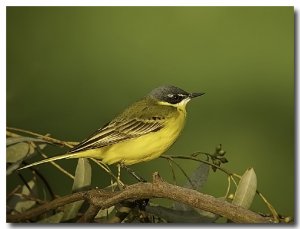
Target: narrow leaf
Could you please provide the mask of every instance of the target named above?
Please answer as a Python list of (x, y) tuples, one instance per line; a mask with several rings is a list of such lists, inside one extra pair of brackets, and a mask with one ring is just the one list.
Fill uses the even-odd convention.
[[(91, 167), (89, 162), (88, 159), (83, 158), (79, 158), (81, 159), (78, 159), (78, 163), (76, 168), (74, 181), (72, 189), (73, 193), (74, 192), (78, 191), (90, 185), (91, 183)], [(84, 201), (81, 200), (76, 202), (65, 205), (64, 210), (63, 221), (66, 221), (76, 217)]]
[(6, 162), (9, 163), (14, 163), (19, 161), (25, 158), (30, 152), (30, 146), (29, 144), (24, 142), (19, 142), (21, 143), (14, 144), (7, 147), (6, 152)]
[[(193, 173), (191, 174), (190, 178), (191, 184), (188, 180), (184, 186), (184, 187), (197, 190), (200, 191), (203, 187), (204, 185), (207, 181), (209, 173), (210, 165), (203, 163), (200, 162), (199, 165)], [(187, 205), (177, 202), (175, 202), (173, 206), (175, 210), (189, 211), (193, 209), (193, 208)]]
[(106, 209), (103, 209), (99, 210), (99, 211), (95, 217), (96, 218), (105, 218), (114, 210), (115, 206), (112, 206)]
[(12, 164), (8, 166), (6, 170), (6, 174), (7, 176), (11, 174), (17, 169), (19, 168), (22, 162), (23, 161), (19, 161), (17, 162)]
[(74, 183), (73, 182), (72, 191), (74, 192), (79, 191), (84, 188), (90, 185), (91, 183), (91, 167), (88, 159), (84, 158), (80, 158), (78, 161), (77, 167), (76, 167)]
[[(197, 222), (214, 222), (219, 216), (209, 212), (202, 210), (197, 209), (181, 203), (177, 202), (176, 201), (173, 205), (174, 210), (180, 211), (185, 214), (185, 213), (190, 216), (190, 219), (186, 219), (191, 221), (199, 220)], [(202, 189), (208, 178), (210, 167), (210, 165), (204, 163), (200, 163), (199, 165), (190, 177), (191, 184), (190, 182), (186, 182), (185, 186), (184, 187), (192, 189), (199, 191)], [(198, 219), (192, 219), (196, 217), (198, 217)], [(187, 222), (189, 221), (185, 221), (183, 222)]]
[(30, 200), (22, 200), (24, 201), (20, 201), (16, 204), (15, 209), (16, 211), (21, 213), (24, 212), (29, 209), (33, 207), (36, 203), (36, 201)]
[(18, 165), (20, 165), (23, 160), (26, 159), (31, 156), (36, 152), (36, 147), (38, 147), (40, 149), (46, 148), (47, 144), (34, 144), (27, 142), (20, 142), (18, 143), (9, 145), (6, 149), (6, 162), (9, 163), (15, 163), (13, 167), (9, 168), (11, 169), (7, 171), (7, 175), (14, 171), (14, 168)]
[[(193, 187), (197, 188), (194, 190), (196, 190), (200, 191), (203, 187), (204, 185), (207, 181), (209, 173), (210, 165), (203, 163), (200, 162), (199, 166), (196, 169), (190, 177), (191, 182), (192, 180)], [(187, 188), (192, 188), (192, 185), (188, 182), (183, 186)]]
[(146, 206), (146, 212), (156, 215), (166, 220), (167, 222), (172, 223), (210, 223), (215, 221), (218, 217), (214, 214), (206, 212), (204, 216), (193, 210), (184, 211), (180, 210), (176, 210), (168, 208), (161, 206)]
[(62, 221), (66, 221), (72, 219), (76, 217), (81, 207), (84, 202), (84, 200), (79, 200), (81, 201), (78, 201), (68, 204), (64, 206), (64, 213)]
[[(16, 193), (10, 197), (8, 201), (8, 206), (12, 209), (16, 210), (16, 211), (21, 213), (29, 209), (35, 205), (36, 203), (36, 201), (32, 200), (28, 200), (23, 197), (20, 193)], [(28, 182), (28, 186), (32, 189), (31, 190), (35, 192), (37, 187), (35, 182), (36, 181), (32, 180)], [(27, 185), (23, 185), (21, 190), (21, 194), (29, 196), (30, 194), (30, 192), (26, 186)]]
[(60, 222), (62, 219), (64, 215), (64, 212), (61, 212), (57, 213), (53, 215), (43, 219), (37, 222), (40, 223), (60, 223)]
[(249, 209), (253, 201), (256, 192), (257, 186), (257, 178), (255, 172), (253, 168), (250, 168), (246, 170), (246, 171), (243, 175), (239, 183), (234, 197), (232, 201), (232, 203), (243, 207), (247, 209)]

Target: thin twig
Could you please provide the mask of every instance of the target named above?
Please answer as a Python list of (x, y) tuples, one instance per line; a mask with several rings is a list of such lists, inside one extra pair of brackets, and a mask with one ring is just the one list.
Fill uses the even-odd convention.
[(108, 186), (102, 189), (107, 190), (109, 190), (114, 191), (117, 186), (118, 188), (118, 183), (116, 182), (111, 182), (111, 185)]
[(177, 182), (175, 173), (173, 165), (171, 160), (168, 160), (168, 162), (172, 172), (173, 184), (177, 185)]
[(240, 179), (241, 179), (242, 176), (238, 175), (239, 174), (232, 173), (232, 176), (236, 177)]
[(188, 175), (180, 165), (175, 161), (174, 161), (172, 157), (168, 158), (168, 157), (169, 156), (164, 156), (164, 158), (167, 158), (167, 159), (172, 161), (180, 170), (184, 175), (194, 190), (195, 190), (197, 189), (194, 184), (191, 180)]
[(25, 199), (37, 202), (39, 204), (44, 204), (48, 202), (35, 197), (21, 193), (15, 193), (14, 195), (23, 197)]
[(51, 197), (51, 199), (54, 199), (55, 197), (55, 195), (50, 185), (44, 176), (36, 169), (32, 167), (29, 168), (38, 176), (36, 177), (38, 177), (42, 180), (46, 187)]
[(21, 173), (17, 172), (17, 173), (19, 177), (23, 183), (27, 188), (29, 192), (33, 195), (32, 189), (31, 188), (28, 184), (28, 183)]
[(279, 217), (280, 218), (274, 207), (270, 204), (264, 196), (257, 190), (256, 192), (262, 199), (268, 207), (274, 218), (276, 223), (280, 222), (280, 221)]
[[(60, 171), (66, 175), (73, 180), (74, 180), (74, 176), (67, 171), (55, 162), (54, 161), (50, 161), (50, 165), (51, 164), (55, 167)], [(41, 155), (43, 158), (49, 158), (48, 156), (39, 150), (38, 151)]]
[(227, 177), (228, 183), (228, 185), (227, 190), (225, 196), (225, 198), (227, 198), (229, 194), (231, 185), (231, 177), (229, 176)]
[(126, 169), (128, 173), (129, 172), (138, 182), (146, 182), (146, 180), (140, 176), (138, 175), (137, 174), (137, 173), (130, 168), (124, 165), (121, 166)]
[(29, 134), (34, 136), (38, 137), (47, 141), (53, 142), (53, 143), (68, 147), (69, 148), (73, 148), (73, 145), (72, 145), (67, 142), (63, 141), (47, 136), (43, 135), (30, 131), (18, 128), (8, 127), (7, 128), (7, 129), (12, 131), (16, 131)]
[(119, 162), (117, 165), (118, 174), (117, 172), (117, 179), (120, 180), (121, 180), (121, 165)]
[(18, 185), (8, 194), (7, 194), (6, 198), (8, 199), (9, 198), (20, 190), (21, 186), (22, 185)]
[(12, 137), (17, 138), (15, 137), (20, 137), (20, 135), (14, 133), (7, 130), (6, 131), (6, 136), (8, 137)]
[(231, 179), (237, 188), (238, 185), (233, 176), (231, 174), (230, 176)]
[(91, 158), (90, 159), (96, 163), (98, 165), (111, 176), (115, 179), (118, 183), (119, 184), (123, 187), (125, 187), (125, 184), (115, 176), (107, 166), (108, 165), (104, 165), (99, 161), (95, 159)]
[(232, 173), (223, 168), (212, 163), (208, 161), (197, 158), (192, 156), (188, 156), (174, 155), (162, 155), (159, 157), (163, 158), (184, 159), (192, 160), (205, 163), (206, 164), (210, 165), (217, 168), (218, 169), (222, 171), (228, 175), (232, 175)]

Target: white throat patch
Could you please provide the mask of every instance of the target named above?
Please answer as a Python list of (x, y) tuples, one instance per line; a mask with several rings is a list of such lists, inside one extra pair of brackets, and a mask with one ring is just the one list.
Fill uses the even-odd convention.
[(172, 104), (167, 102), (161, 102), (163, 101), (157, 102), (161, 105), (172, 106), (177, 108), (180, 109), (185, 109), (186, 105), (186, 104), (192, 99), (188, 97), (184, 99), (180, 102), (176, 104)]

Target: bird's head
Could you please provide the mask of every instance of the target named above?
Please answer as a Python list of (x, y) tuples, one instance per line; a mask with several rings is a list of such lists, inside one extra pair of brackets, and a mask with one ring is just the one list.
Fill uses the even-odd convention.
[(166, 86), (161, 86), (152, 90), (149, 94), (150, 97), (158, 101), (159, 104), (163, 105), (167, 105), (177, 107), (185, 107), (188, 102), (193, 98), (194, 98), (202, 95), (206, 93), (189, 93), (177, 87), (168, 85)]

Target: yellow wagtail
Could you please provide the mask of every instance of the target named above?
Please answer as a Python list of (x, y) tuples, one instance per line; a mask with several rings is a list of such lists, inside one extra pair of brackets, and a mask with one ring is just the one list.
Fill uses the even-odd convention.
[(186, 115), (186, 104), (192, 99), (205, 93), (189, 93), (181, 89), (174, 86), (161, 86), (151, 91), (148, 95), (130, 106), (114, 119), (106, 125), (99, 129), (86, 139), (77, 145), (66, 154), (42, 160), (28, 165), (21, 168), (22, 169), (48, 162), (66, 158), (93, 158), (98, 159), (107, 164), (121, 163), (125, 165), (129, 165), (145, 161), (148, 161), (158, 157), (166, 151), (176, 140), (184, 126)]

